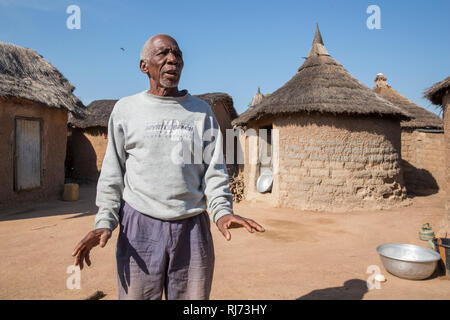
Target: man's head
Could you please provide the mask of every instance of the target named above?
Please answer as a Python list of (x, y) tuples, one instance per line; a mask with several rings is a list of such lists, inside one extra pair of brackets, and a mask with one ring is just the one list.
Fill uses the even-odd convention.
[(181, 72), (184, 64), (181, 51), (178, 46), (177, 42), (171, 37), (167, 35), (160, 34), (152, 37), (146, 42), (141, 52), (140, 65), (141, 71), (149, 76), (151, 87), (151, 93), (163, 95), (169, 95), (174, 92), (178, 93), (178, 84), (181, 76)]

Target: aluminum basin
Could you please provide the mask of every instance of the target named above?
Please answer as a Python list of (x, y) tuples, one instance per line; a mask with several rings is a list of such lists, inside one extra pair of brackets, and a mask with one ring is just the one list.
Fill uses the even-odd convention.
[(406, 279), (417, 280), (425, 279), (431, 276), (436, 269), (437, 263), (440, 259), (440, 255), (431, 249), (409, 244), (384, 244), (377, 247), (376, 249), (379, 254), (384, 267), (388, 272), (398, 277)]

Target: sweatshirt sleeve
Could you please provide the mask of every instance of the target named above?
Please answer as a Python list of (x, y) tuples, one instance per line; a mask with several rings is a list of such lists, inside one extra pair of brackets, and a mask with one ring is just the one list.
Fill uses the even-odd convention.
[(232, 203), (233, 205), (233, 198), (230, 190), (229, 177), (225, 163), (223, 159), (223, 138), (217, 121), (214, 115), (210, 113), (206, 122), (205, 131), (206, 140), (210, 140), (205, 148), (207, 148), (204, 153), (205, 157), (204, 159), (207, 167), (202, 181), (203, 189), (206, 196), (210, 218), (215, 223), (223, 216), (227, 214), (233, 214)]
[(125, 140), (125, 136), (122, 124), (117, 120), (113, 108), (108, 124), (108, 140), (106, 152), (102, 165), (100, 176), (97, 185), (97, 189), (96, 204), (99, 209), (95, 219), (95, 229), (102, 228), (108, 228), (112, 231), (116, 228), (119, 222), (119, 213), (124, 186), (124, 181), (126, 154), (124, 146)]

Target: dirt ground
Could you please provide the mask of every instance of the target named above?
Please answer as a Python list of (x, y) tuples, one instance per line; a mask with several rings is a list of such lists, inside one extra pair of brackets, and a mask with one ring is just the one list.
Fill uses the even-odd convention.
[[(434, 276), (428, 280), (414, 281), (401, 279), (387, 273), (383, 267), (375, 249), (378, 245), (391, 242), (416, 244), (427, 247), (427, 243), (418, 239), (418, 230), (425, 221), (437, 228), (444, 213), (443, 206), (444, 198), (441, 193), (429, 196), (412, 198), (412, 206), (387, 211), (355, 212), (342, 214), (266, 208), (262, 205), (242, 202), (235, 205), (235, 213), (257, 220), (267, 229), (263, 234), (250, 234), (244, 229), (232, 229), (232, 240), (227, 242), (212, 223), (212, 230), (216, 255), (216, 264), (211, 299), (450, 299), (450, 282), (447, 277)], [(71, 274), (66, 273), (69, 266), (73, 264), (71, 253), (77, 242), (92, 228), (95, 214), (95, 186), (81, 186), (80, 200), (75, 202), (52, 201), (26, 205), (0, 211), (0, 299), (84, 299), (99, 289), (107, 295), (102, 299), (117, 299), (117, 287), (115, 257), (116, 230), (107, 246), (103, 249), (95, 248), (92, 254), (93, 265), (83, 270), (81, 274), (81, 289), (68, 290), (66, 283)], [(368, 290), (366, 282), (370, 275), (366, 271), (370, 265), (377, 265), (388, 280), (378, 289)]]

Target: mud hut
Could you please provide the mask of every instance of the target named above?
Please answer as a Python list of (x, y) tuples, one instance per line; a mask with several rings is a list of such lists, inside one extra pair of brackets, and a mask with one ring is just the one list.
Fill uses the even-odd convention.
[(84, 119), (78, 119), (69, 115), (69, 123), (67, 142), (68, 146), (67, 150), (66, 165), (66, 177), (70, 180), (82, 183), (96, 182), (98, 179), (107, 145), (107, 130), (109, 118), (113, 108), (117, 100), (95, 100), (87, 106), (87, 117)]
[(431, 101), (435, 105), (441, 106), (443, 114), (444, 129), (445, 141), (445, 162), (444, 162), (446, 178), (446, 184), (445, 188), (446, 194), (446, 221), (444, 221), (443, 226), (445, 228), (450, 232), (450, 77), (448, 77), (442, 81), (437, 83), (430, 88), (426, 91), (424, 96)]
[(443, 121), (439, 116), (417, 105), (389, 86), (387, 79), (383, 74), (379, 73), (375, 79), (375, 85), (373, 90), (384, 98), (411, 115), (412, 119), (401, 121), (401, 166), (403, 170), (406, 187), (408, 193), (417, 194), (426, 194), (435, 193), (444, 186), (445, 180), (445, 170), (442, 164), (445, 160)]
[(64, 165), (66, 150), (67, 115), (69, 112), (79, 117), (84, 117), (84, 107), (81, 101), (73, 94), (74, 88), (58, 70), (34, 50), (0, 42), (0, 178), (0, 207), (10, 207), (23, 202), (45, 199), (58, 198), (63, 191), (64, 179)]
[[(306, 59), (293, 78), (252, 109), (248, 109), (232, 123), (245, 129), (244, 145), (245, 155), (245, 164), (244, 175), (246, 200), (266, 203), (273, 206), (289, 207), (301, 209), (344, 211), (360, 208), (375, 209), (392, 206), (401, 202), (406, 196), (400, 166), (400, 120), (409, 118), (403, 111), (378, 95), (349, 74), (343, 67), (327, 53), (318, 26), (311, 49)], [(262, 171), (267, 169), (267, 162), (273, 174), (272, 188), (263, 194), (257, 191), (257, 182)], [(272, 135), (266, 137), (261, 129), (272, 130)], [(271, 162), (263, 161), (263, 158), (269, 158)]]
[[(109, 117), (117, 100), (96, 100), (87, 106), (87, 117), (84, 119), (77, 119), (73, 117), (69, 117), (68, 147), (66, 168), (67, 178), (75, 181), (88, 183), (97, 181), (105, 154), (107, 145), (107, 129)], [(221, 128), (222, 133), (225, 138), (225, 129), (232, 129), (231, 121), (237, 117), (232, 98), (227, 93), (207, 93), (195, 96), (207, 102), (211, 107)], [(229, 166), (230, 174), (235, 171), (235, 166)], [(226, 147), (224, 143), (224, 152)]]

